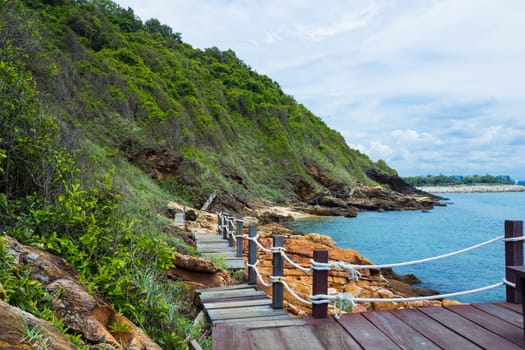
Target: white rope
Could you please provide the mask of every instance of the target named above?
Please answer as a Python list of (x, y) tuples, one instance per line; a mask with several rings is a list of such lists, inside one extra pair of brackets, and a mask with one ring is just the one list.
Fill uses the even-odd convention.
[(516, 284), (509, 281), (504, 278), (503, 281), (504, 284), (513, 288), (516, 288)]
[(514, 237), (504, 238), (503, 241), (508, 242), (525, 241), (525, 236), (520, 236), (518, 237)]
[(259, 235), (257, 234), (256, 236), (252, 237), (248, 237), (247, 239), (256, 243), (257, 246), (263, 251), (267, 253), (273, 253), (271, 249), (265, 248), (258, 240)]
[(475, 289), (458, 292), (443, 294), (427, 296), (418, 297), (396, 298), (354, 298), (354, 302), (411, 302), (429, 300), (442, 299), (446, 299), (464, 295), (469, 294), (477, 293), (497, 288), (507, 284), (503, 281), (498, 283), (491, 285)]
[(334, 306), (334, 316), (338, 319), (342, 316), (342, 311), (345, 302), (350, 304), (353, 308), (356, 304), (355, 299), (352, 294), (348, 293), (340, 293), (332, 295), (321, 294), (315, 295), (311, 295), (310, 298), (312, 304), (327, 304), (333, 302)]
[(369, 269), (378, 269), (399, 267), (412, 265), (416, 264), (429, 262), (453, 256), (457, 255), (491, 244), (504, 238), (504, 236), (500, 236), (489, 240), (457, 251), (456, 251), (434, 257), (416, 260), (398, 263), (389, 264), (369, 265), (362, 265), (346, 264), (348, 268)]
[(299, 301), (305, 304), (310, 305), (312, 304), (312, 302), (304, 299), (305, 298), (300, 297), (296, 292), (292, 290), (290, 286), (288, 285), (283, 276), (283, 278), (278, 281), (278, 282), (282, 284), (291, 295)]
[(267, 287), (271, 287), (272, 285), (271, 281), (270, 283), (265, 282), (257, 267), (258, 261), (258, 260), (253, 264), (248, 264), (246, 265), (254, 270), (252, 271), (255, 271), (257, 277), (263, 286)]
[(272, 254), (279, 253), (279, 254), (283, 254), (286, 249), (283, 247), (281, 247), (275, 246), (270, 249), (270, 250)]
[(314, 270), (323, 271), (327, 271), (331, 270), (332, 266), (332, 264), (330, 263), (324, 263), (316, 261), (312, 259), (311, 260), (311, 269)]
[(347, 302), (354, 306), (359, 302), (412, 302), (439, 299), (445, 299), (468, 294), (476, 293), (500, 287), (503, 285), (515, 286), (516, 285), (504, 279), (503, 281), (495, 284), (475, 289), (459, 292), (444, 294), (420, 297), (396, 298), (357, 298), (349, 293), (341, 293), (332, 295), (320, 294), (310, 296), (311, 303), (314, 304), (334, 303), (334, 315), (337, 319), (341, 316), (342, 312), (341, 312), (345, 302)]
[(345, 270), (348, 274), (347, 278), (352, 281), (353, 280), (357, 280), (361, 277), (361, 273), (357, 269), (359, 265), (348, 264), (342, 261), (333, 262), (325, 263), (318, 262), (314, 260), (311, 260), (312, 267), (310, 268), (313, 270), (320, 270), (322, 271), (331, 270), (331, 268), (337, 268)]
[(282, 251), (281, 254), (285, 259), (287, 261), (294, 267), (302, 271), (307, 274), (309, 274), (313, 271), (312, 270), (311, 268), (306, 268), (296, 263), (288, 257), (284, 251)]

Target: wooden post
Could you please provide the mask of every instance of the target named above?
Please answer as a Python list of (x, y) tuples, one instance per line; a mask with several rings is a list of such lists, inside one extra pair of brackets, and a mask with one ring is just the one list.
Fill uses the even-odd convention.
[[(312, 295), (324, 294), (328, 294), (328, 280), (329, 270), (313, 270), (313, 274)], [(328, 315), (328, 303), (322, 304), (312, 304), (312, 316), (315, 318), (326, 318)], [(313, 260), (317, 262), (324, 263), (328, 263), (328, 250), (314, 250), (313, 256)]]
[(222, 227), (222, 212), (218, 212), (217, 215), (218, 222), (217, 227), (217, 234), (219, 234), (219, 236), (222, 232), (221, 233)]
[(237, 244), (236, 255), (238, 257), (242, 257), (243, 255), (243, 223), (242, 216), (236, 221), (237, 225), (237, 229), (236, 240)]
[[(525, 300), (525, 266), (507, 266), (506, 271), (512, 273), (515, 278), (516, 282), (516, 289), (521, 295), (521, 300)], [(522, 321), (525, 325), (525, 305), (523, 302), (522, 305)], [(525, 328), (524, 330), (524, 340), (525, 338)]]
[(222, 231), (223, 239), (226, 240), (228, 239), (227, 222), (228, 214), (226, 211), (224, 214), (223, 212), (222, 227)]
[(229, 245), (230, 247), (234, 247), (234, 234), (235, 236), (234, 229), (234, 218), (233, 214), (229, 214), (231, 215), (228, 218), (227, 224), (228, 226), (228, 235)]
[[(505, 262), (506, 266), (523, 266), (524, 262), (523, 251), (523, 241), (510, 241), (505, 243)], [(516, 289), (506, 285), (506, 301), (513, 303), (522, 303), (519, 287), (519, 281), (514, 272), (506, 268), (506, 275), (505, 277), (508, 281), (516, 284)], [(511, 221), (507, 220), (505, 223), (505, 238), (510, 238), (523, 236), (523, 221)]]
[[(273, 282), (272, 287), (272, 309), (283, 309), (283, 284), (277, 282)], [(272, 266), (272, 276), (284, 276), (283, 271), (284, 269), (283, 258), (280, 252), (273, 253)], [(273, 236), (273, 247), (284, 247), (284, 236)]]
[[(257, 247), (255, 242), (251, 240), (249, 240), (248, 245), (248, 264), (252, 265), (256, 263), (257, 259)], [(255, 269), (251, 267), (249, 267), (248, 276), (248, 284), (252, 285), (256, 284), (257, 277), (256, 274)], [(250, 225), (249, 228), (249, 234), (248, 234), (250, 238), (254, 238), (257, 234), (257, 230), (255, 225)]]

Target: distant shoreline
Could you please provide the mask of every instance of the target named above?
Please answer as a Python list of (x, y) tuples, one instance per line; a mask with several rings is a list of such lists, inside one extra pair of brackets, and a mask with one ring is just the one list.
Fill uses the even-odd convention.
[(418, 189), (426, 192), (433, 193), (464, 193), (487, 192), (525, 192), (525, 186), (517, 185), (451, 185), (449, 186), (427, 186), (415, 187)]

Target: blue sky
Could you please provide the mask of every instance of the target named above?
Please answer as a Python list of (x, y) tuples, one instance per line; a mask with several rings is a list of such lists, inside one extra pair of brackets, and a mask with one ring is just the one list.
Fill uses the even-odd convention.
[(241, 59), (259, 73), (266, 74), (279, 83), (285, 92), (293, 96), (343, 135), (350, 146), (366, 153), (374, 160), (383, 159), (403, 176), (434, 174), (476, 174), (509, 175), (516, 179), (525, 179), (525, 0), (490, 1), (486, 0), (349, 0), (345, 1), (327, 0), (322, 2), (310, 0), (198, 0), (117, 0), (122, 7), (132, 7), (141, 19), (156, 18), (181, 33), (184, 41), (198, 48), (217, 47), (222, 50), (233, 49)]

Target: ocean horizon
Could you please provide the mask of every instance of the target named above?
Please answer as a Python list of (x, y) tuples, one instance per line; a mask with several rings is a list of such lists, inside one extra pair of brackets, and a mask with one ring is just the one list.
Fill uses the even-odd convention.
[[(377, 264), (387, 264), (426, 258), (444, 254), (480, 243), (504, 234), (504, 220), (525, 220), (525, 192), (492, 192), (487, 193), (440, 193), (439, 195), (448, 198), (442, 202), (447, 205), (427, 211), (361, 212), (356, 218), (334, 217), (321, 217), (298, 219), (288, 226), (295, 231), (306, 233), (313, 232), (331, 236), (338, 247), (354, 249)], [(397, 274), (413, 273), (423, 282), (413, 287), (439, 290), (442, 294), (474, 289), (501, 282), (504, 278), (505, 266), (504, 245), (502, 240), (492, 244), (464, 254), (432, 262), (394, 269)], [(500, 287), (489, 291), (452, 298), (464, 302), (505, 301), (505, 287)]]

